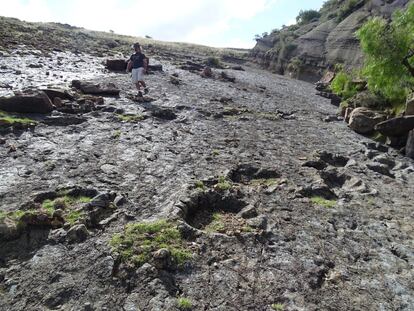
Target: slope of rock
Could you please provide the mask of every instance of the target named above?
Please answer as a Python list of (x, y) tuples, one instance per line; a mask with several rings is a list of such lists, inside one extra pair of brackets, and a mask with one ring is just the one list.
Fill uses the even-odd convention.
[[(381, 16), (389, 19), (394, 11), (406, 7), (408, 0), (397, 0), (393, 1), (377, 0), (358, 1), (344, 0), (342, 1), (328, 1), (321, 10), (321, 17), (317, 20), (304, 25), (295, 25), (284, 28), (279, 31), (274, 31), (270, 34), (261, 38), (257, 39), (257, 43), (251, 53), (256, 62), (269, 69), (280, 74), (287, 74), (300, 79), (313, 82), (318, 81), (324, 70), (338, 63), (351, 67), (361, 66), (363, 61), (359, 43), (355, 36), (355, 32), (372, 16)], [(351, 2), (355, 4), (349, 9), (348, 16), (344, 12), (344, 7), (350, 7)]]
[[(165, 69), (146, 76), (150, 91), (149, 96), (137, 97), (127, 73), (107, 73), (101, 58), (82, 53), (51, 51), (49, 56), (32, 56), (25, 47), (14, 49), (0, 60), (0, 66), (12, 67), (18, 64), (42, 63), (42, 67), (24, 65), (19, 75), (14, 69), (3, 73), (0, 83), (13, 88), (2, 88), (0, 96), (26, 89), (44, 88), (53, 83), (69, 92), (73, 99), (63, 99), (50, 115), (27, 114), (38, 123), (32, 129), (0, 128), (0, 310), (181, 310), (186, 298), (195, 310), (339, 310), (412, 310), (414, 306), (412, 282), (414, 275), (413, 236), (414, 162), (349, 130), (343, 122), (323, 122), (336, 111), (329, 101), (316, 96), (310, 84), (249, 67), (245, 71), (213, 69), (213, 78), (203, 78), (195, 66), (190, 67), (186, 60), (201, 61), (193, 54), (184, 58), (169, 51), (155, 49), (147, 54)], [(150, 258), (135, 257), (136, 266), (124, 259), (141, 253), (154, 238), (155, 228), (143, 233), (147, 245), (125, 240), (125, 225), (167, 219), (181, 231), (181, 244), (192, 257), (179, 267), (174, 266), (168, 244), (150, 254)], [(84, 94), (69, 85), (72, 79), (88, 80), (95, 85), (116, 84), (120, 96), (100, 98)], [(118, 253), (113, 248), (117, 241), (120, 249), (133, 245), (132, 253)], [(171, 238), (176, 238), (174, 228), (167, 227)], [(171, 241), (161, 236), (157, 242)], [(50, 65), (51, 75), (44, 74)]]

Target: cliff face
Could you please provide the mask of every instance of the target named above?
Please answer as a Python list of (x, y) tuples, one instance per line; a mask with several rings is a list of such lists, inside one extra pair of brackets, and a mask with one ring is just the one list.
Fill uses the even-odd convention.
[(323, 70), (340, 62), (348, 67), (356, 67), (362, 65), (363, 57), (355, 32), (372, 16), (379, 16), (390, 18), (395, 10), (404, 9), (410, 0), (362, 0), (358, 1), (346, 0), (332, 0), (326, 2), (320, 11), (321, 17), (303, 25), (293, 25), (271, 33), (259, 39), (251, 54), (255, 61), (270, 70), (280, 74), (285, 74), (300, 79), (313, 82), (321, 77)]

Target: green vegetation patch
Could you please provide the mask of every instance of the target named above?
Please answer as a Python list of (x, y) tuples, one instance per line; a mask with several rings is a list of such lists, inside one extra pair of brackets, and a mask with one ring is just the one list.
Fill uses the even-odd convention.
[(207, 225), (204, 229), (207, 232), (224, 232), (225, 230), (225, 226), (223, 222), (223, 219), (222, 214), (221, 214), (217, 212), (212, 215), (212, 219), (211, 223)]
[(25, 211), (21, 210), (15, 210), (17, 211), (8, 212), (0, 211), (0, 221), (2, 221), (6, 218), (8, 218), (16, 222), (18, 222), (24, 215), (29, 214), (34, 214), (38, 211), (34, 210), (29, 210)]
[(336, 201), (334, 200), (328, 200), (324, 198), (319, 196), (316, 196), (311, 198), (311, 202), (314, 204), (328, 208), (331, 208), (335, 206), (336, 205)]
[(64, 195), (64, 196), (56, 198), (52, 200), (48, 199), (42, 202), (42, 209), (51, 217), (55, 211), (55, 210), (59, 209), (63, 210), (63, 217), (70, 225), (74, 225), (77, 221), (83, 219), (85, 215), (83, 211), (71, 209), (80, 204), (85, 204), (91, 202), (91, 198), (84, 196), (72, 196)]
[(13, 222), (18, 230), (22, 229), (27, 225), (21, 219), (25, 216), (35, 215), (39, 213), (39, 211), (35, 210), (27, 210), (25, 211), (21, 210), (17, 210), (15, 211), (8, 212), (0, 211), (0, 223), (5, 221), (6, 219)]
[(203, 181), (197, 180), (194, 185), (196, 189), (203, 190), (203, 191), (207, 189), (208, 188), (204, 185)]
[(273, 178), (265, 179), (267, 178), (262, 178), (260, 179), (252, 179), (250, 182), (251, 185), (256, 186), (265, 186), (269, 187), (278, 184), (280, 180), (277, 178)]
[(71, 211), (65, 216), (65, 220), (72, 226), (78, 221), (82, 220), (84, 218), (85, 214), (83, 211)]
[(353, 80), (352, 76), (343, 71), (341, 71), (336, 74), (334, 79), (331, 84), (331, 88), (333, 92), (337, 95), (342, 97), (345, 100), (350, 98), (354, 96), (358, 91), (358, 86), (353, 83), (352, 80)]
[(220, 151), (216, 149), (212, 150), (212, 153), (210, 153), (214, 156), (219, 156), (220, 155)]
[(230, 190), (232, 187), (233, 186), (232, 183), (223, 176), (221, 176), (218, 178), (218, 182), (215, 186), (216, 189), (223, 191)]
[(391, 22), (380, 17), (375, 17), (366, 22), (356, 33), (361, 45), (365, 57), (364, 62), (363, 73), (367, 80), (369, 89), (374, 93), (380, 93), (387, 99), (394, 104), (405, 102), (407, 96), (414, 88), (414, 31), (414, 2), (408, 5), (405, 11), (396, 11)]
[(188, 250), (180, 232), (174, 223), (166, 220), (162, 220), (154, 222), (145, 222), (128, 224), (123, 233), (115, 234), (110, 241), (110, 245), (114, 251), (119, 253), (122, 261), (131, 265), (138, 267), (151, 260), (153, 252), (163, 249), (169, 250), (175, 263), (179, 266), (192, 258), (192, 253)]
[(77, 196), (77, 197), (65, 195), (66, 196), (59, 197), (52, 200), (48, 199), (42, 202), (42, 208), (46, 211), (53, 213), (54, 210), (59, 209), (65, 209), (78, 204), (87, 203), (91, 202), (91, 198), (90, 197), (82, 196)]
[(278, 311), (283, 311), (284, 309), (284, 305), (280, 303), (274, 303), (276, 304), (272, 304), (271, 306), (273, 310)]
[(113, 132), (112, 137), (113, 139), (117, 139), (120, 138), (120, 137), (122, 133), (120, 130), (117, 130)]
[(318, 20), (321, 16), (320, 12), (319, 12), (315, 10), (300, 10), (300, 11), (297, 17), (296, 18), (296, 22), (299, 24), (307, 24), (314, 20)]
[(128, 114), (126, 115), (122, 114), (118, 114), (117, 116), (119, 120), (126, 122), (134, 123), (136, 122), (143, 121), (145, 118), (145, 116), (140, 114)]
[(181, 297), (177, 299), (178, 308), (181, 310), (190, 310), (192, 307), (192, 303), (190, 299), (183, 297)]
[(28, 125), (36, 125), (37, 123), (38, 122), (34, 120), (29, 118), (21, 118), (5, 113), (7, 112), (1, 111), (0, 112), (0, 125), (2, 124), (11, 125), (15, 125), (17, 124), (30, 126)]
[(208, 57), (206, 61), (206, 65), (214, 68), (224, 68), (219, 58), (217, 57)]
[(247, 233), (252, 232), (255, 230), (245, 223), (247, 222), (242, 218), (236, 215), (231, 213), (215, 212), (211, 217), (211, 221), (203, 230), (209, 233), (213, 233), (216, 232), (221, 233), (234, 232)]

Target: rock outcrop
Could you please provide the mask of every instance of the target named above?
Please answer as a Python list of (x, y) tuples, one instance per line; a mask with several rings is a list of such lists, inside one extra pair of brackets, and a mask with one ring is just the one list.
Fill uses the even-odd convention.
[(385, 120), (385, 115), (381, 114), (380, 112), (374, 111), (368, 108), (363, 107), (359, 107), (352, 111), (349, 122), (349, 127), (353, 129), (356, 132), (362, 134), (368, 134), (374, 131), (374, 127), (379, 123)]
[(52, 103), (48, 97), (44, 92), (39, 92), (35, 94), (29, 94), (19, 95), (8, 97), (0, 97), (0, 110), (9, 112), (28, 113), (50, 113), (53, 109)]
[(321, 16), (318, 20), (313, 20), (309, 23), (302, 25), (296, 25), (288, 26), (257, 39), (257, 43), (251, 53), (256, 62), (276, 73), (289, 75), (295, 78), (315, 82), (321, 77), (324, 70), (338, 63), (353, 67), (362, 65), (362, 53), (355, 33), (371, 16), (382, 16), (389, 19), (395, 10), (404, 8), (409, 0), (397, 0), (393, 1), (377, 0), (367, 1), (361, 0), (359, 1), (327, 1), (320, 10)]

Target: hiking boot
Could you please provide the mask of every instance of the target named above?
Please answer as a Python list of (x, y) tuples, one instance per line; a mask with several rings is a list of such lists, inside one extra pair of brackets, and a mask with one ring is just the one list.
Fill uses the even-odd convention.
[(145, 95), (149, 93), (149, 90), (147, 86), (145, 89), (144, 87), (144, 93)]

